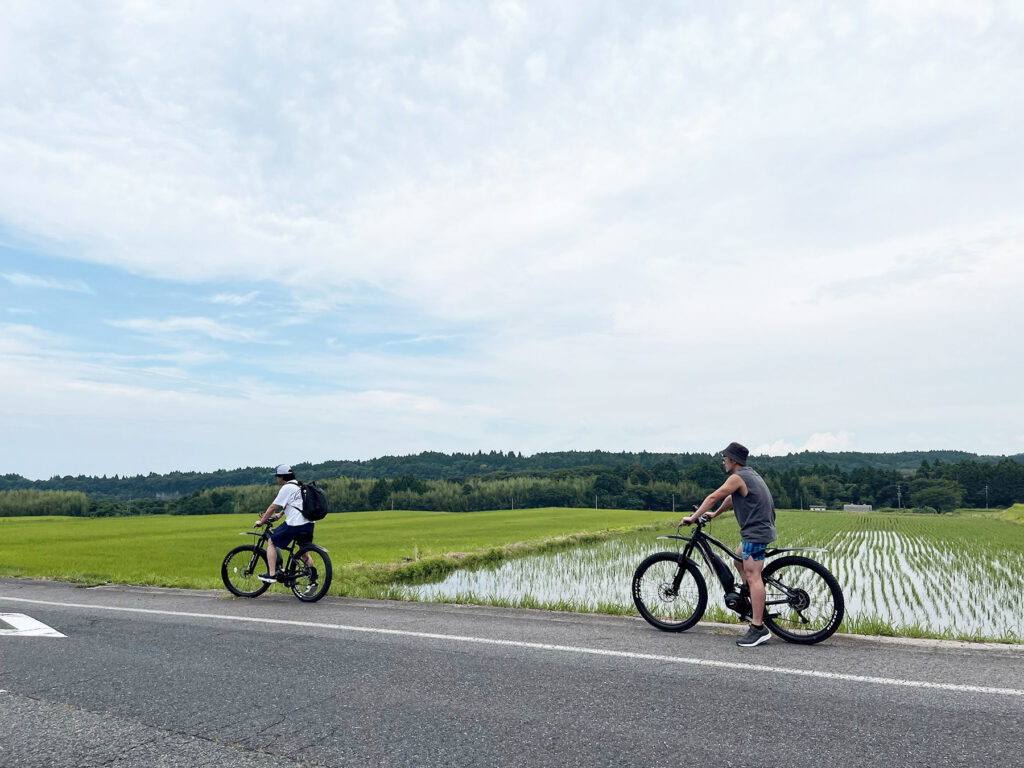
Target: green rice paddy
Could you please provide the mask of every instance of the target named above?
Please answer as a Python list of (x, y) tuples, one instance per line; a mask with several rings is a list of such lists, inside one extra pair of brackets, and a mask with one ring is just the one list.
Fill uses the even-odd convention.
[[(1024, 591), (1020, 588), (1024, 569), (1024, 525), (990, 517), (860, 514), (786, 511), (778, 514), (779, 546), (821, 548), (825, 551), (805, 553), (827, 565), (843, 586), (847, 613), (841, 632), (1019, 642), (1024, 638)], [(554, 607), (567, 610), (632, 613), (630, 586), (633, 571), (643, 558), (656, 551), (676, 549), (673, 541), (657, 540), (655, 532), (619, 536), (600, 544), (504, 562), (497, 566), (455, 572), (436, 584), (404, 586), (395, 595), (408, 599)], [(701, 562), (709, 592), (708, 620), (736, 622), (735, 614), (724, 609), (719, 583)], [(733, 517), (716, 520), (708, 532), (733, 547), (739, 544), (739, 531)]]
[[(511, 553), (538, 550), (571, 536), (570, 541), (595, 540), (647, 525), (666, 522), (666, 512), (550, 508), (462, 513), (403, 511), (362, 512), (333, 515), (317, 525), (316, 542), (329, 550), (336, 572), (334, 593), (375, 595), (395, 578), (412, 579), (442, 575), (463, 564), (494, 562)], [(192, 588), (222, 588), (220, 565), (226, 553), (236, 546), (253, 543), (256, 537), (238, 535), (251, 529), (257, 513), (249, 515), (170, 516), (106, 518), (36, 517), (0, 518), (0, 575), (88, 583), (120, 583)]]
[[(337, 514), (318, 525), (317, 542), (329, 549), (336, 571), (332, 594), (403, 599), (449, 601), (627, 614), (634, 612), (628, 589), (634, 568), (649, 553), (672, 548), (672, 543), (655, 537), (674, 531), (678, 516), (656, 512), (561, 508), (467, 513), (396, 511)], [(1018, 520), (1020, 509), (985, 514), (937, 515), (782, 511), (778, 516), (779, 546), (825, 548), (811, 555), (828, 565), (843, 586), (848, 612), (841, 632), (1020, 642), (1024, 639), (1024, 527)], [(220, 563), (229, 549), (255, 540), (238, 534), (250, 528), (255, 515), (111, 518), (0, 518), (0, 576), (52, 579), (91, 584), (112, 582), (193, 588), (221, 588)], [(739, 542), (739, 532), (732, 516), (716, 519), (709, 532), (733, 547)], [(719, 585), (706, 573), (710, 591), (707, 620), (734, 620), (722, 607)]]

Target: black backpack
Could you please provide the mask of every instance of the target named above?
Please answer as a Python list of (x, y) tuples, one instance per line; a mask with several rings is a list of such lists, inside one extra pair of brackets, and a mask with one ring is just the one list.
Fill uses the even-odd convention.
[(303, 506), (302, 514), (306, 519), (314, 522), (324, 519), (328, 512), (328, 505), (326, 495), (323, 489), (319, 487), (313, 482), (306, 484), (296, 481), (300, 488)]

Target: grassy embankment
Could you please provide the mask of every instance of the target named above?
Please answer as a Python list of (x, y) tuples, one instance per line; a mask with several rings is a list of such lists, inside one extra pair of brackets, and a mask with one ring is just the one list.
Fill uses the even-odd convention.
[(1007, 520), (1013, 522), (1020, 523), (1024, 523), (1024, 504), (1016, 504), (1011, 507), (1000, 514), (1001, 519)]

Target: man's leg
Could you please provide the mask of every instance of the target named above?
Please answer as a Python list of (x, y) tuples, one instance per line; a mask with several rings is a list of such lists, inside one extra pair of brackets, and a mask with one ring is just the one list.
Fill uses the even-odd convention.
[[(737, 640), (737, 645), (744, 647), (754, 647), (768, 641), (771, 636), (770, 631), (762, 624), (765, 609), (766, 593), (762, 577), (762, 570), (764, 557), (765, 545), (748, 542), (743, 542), (743, 549), (744, 558), (742, 562), (744, 579), (748, 589), (751, 608), (751, 624), (746, 634), (741, 638)], [(761, 558), (755, 559), (755, 555)]]
[(744, 579), (749, 588), (752, 618), (752, 624), (762, 626), (766, 597), (766, 592), (761, 574), (763, 566), (763, 560), (755, 560), (751, 557), (743, 560)]
[(291, 540), (286, 524), (282, 524), (271, 536), (268, 540), (266, 549), (267, 555), (268, 572), (265, 576), (261, 574), (260, 579), (266, 583), (274, 583), (276, 580), (278, 556), (278, 548), (274, 539), (277, 538), (281, 540), (283, 546), (287, 547)]
[(267, 547), (268, 573), (272, 576), (276, 574), (277, 555), (278, 557), (277, 549), (272, 540), (268, 540)]

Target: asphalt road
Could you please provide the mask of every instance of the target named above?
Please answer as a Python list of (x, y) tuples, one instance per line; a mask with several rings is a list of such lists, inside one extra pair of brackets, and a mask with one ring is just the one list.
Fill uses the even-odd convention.
[(732, 642), (739, 629), (705, 625), (679, 635), (658, 632), (637, 618), (329, 598), (309, 606), (281, 593), (250, 600), (227, 598), (226, 593), (110, 587), (88, 589), (53, 583), (0, 580), (0, 614), (26, 614), (60, 631), (66, 638), (0, 635), (0, 766), (59, 768), (63, 766), (631, 766), (1020, 766), (1024, 752), (1024, 646), (982, 647), (940, 642), (898, 642), (839, 636), (809, 649), (774, 640), (756, 649), (740, 649)]

